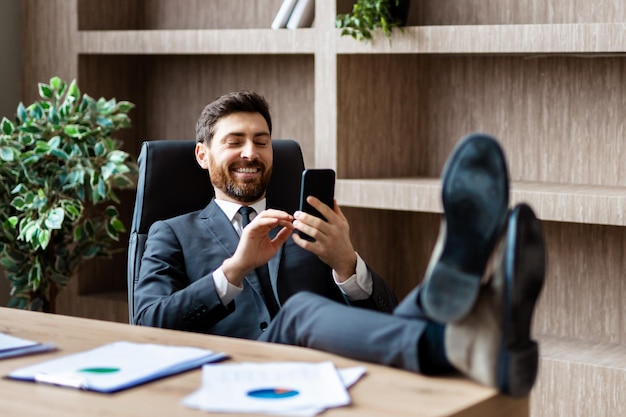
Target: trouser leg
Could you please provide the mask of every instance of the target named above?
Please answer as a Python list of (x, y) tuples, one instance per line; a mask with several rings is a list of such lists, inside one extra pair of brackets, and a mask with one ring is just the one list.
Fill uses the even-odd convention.
[(421, 320), (425, 320), (430, 321), (424, 312), (419, 301), (421, 287), (417, 286), (403, 299), (400, 302), (396, 307), (393, 312), (394, 315), (400, 316), (406, 318), (411, 318)]
[(266, 331), (258, 340), (309, 347), (363, 361), (387, 365), (416, 372), (422, 372), (418, 350), (419, 341), (426, 333), (428, 322), (344, 305), (310, 293), (302, 292), (293, 296), (287, 301)]

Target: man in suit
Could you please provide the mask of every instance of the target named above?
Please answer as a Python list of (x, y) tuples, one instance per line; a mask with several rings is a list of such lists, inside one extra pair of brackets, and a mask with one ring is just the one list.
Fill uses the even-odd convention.
[[(362, 360), (388, 365), (426, 374), (439, 374), (457, 370), (477, 381), (516, 396), (526, 395), (534, 384), (538, 366), (538, 345), (531, 337), (531, 320), (544, 281), (545, 251), (541, 225), (529, 205), (521, 204), (508, 211), (508, 173), (503, 152), (496, 140), (486, 135), (470, 135), (455, 148), (444, 168), (442, 190), (444, 213), (440, 236), (423, 281), (399, 305), (382, 280), (365, 266), (351, 246), (348, 223), (337, 205), (332, 209), (313, 198), (307, 199), (328, 221), (301, 213), (290, 214), (265, 208), (264, 196), (271, 164), (271, 123), (263, 100), (251, 93), (238, 93), (223, 97), (205, 108), (198, 122), (196, 156), (200, 166), (209, 170), (217, 198), (203, 211), (156, 223), (150, 231), (135, 295), (135, 314), (138, 324), (193, 330), (310, 347)], [(272, 289), (263, 292), (261, 266), (274, 261), (279, 274), (271, 279)], [(238, 219), (240, 206), (253, 206), (259, 213), (244, 229)], [(281, 280), (299, 280), (298, 292), (281, 296)], [(315, 238), (315, 243), (302, 239), (293, 230), (299, 230)], [(270, 293), (283, 304), (279, 310), (272, 309)], [(371, 309), (349, 307), (350, 303)]]
[[(273, 163), (271, 140), (272, 125), (268, 105), (263, 97), (251, 92), (241, 91), (222, 96), (204, 108), (196, 125), (196, 159), (201, 167), (208, 170), (216, 196), (205, 209), (156, 223), (150, 229), (135, 291), (135, 319), (137, 324), (254, 339), (263, 333), (284, 302), (296, 292), (307, 291), (342, 304), (389, 312), (398, 304), (395, 296), (382, 279), (368, 267), (355, 251), (349, 238), (349, 224), (337, 204), (332, 209), (311, 196), (308, 201), (326, 217), (326, 222), (303, 212), (289, 213), (271, 208), (273, 203), (265, 198)], [(314, 238), (312, 242), (302, 238), (293, 230), (299, 230)]]
[(545, 246), (541, 224), (528, 204), (518, 204), (510, 211), (508, 207), (508, 173), (503, 152), (496, 140), (486, 135), (476, 134), (466, 137), (453, 151), (444, 168), (442, 190), (444, 214), (438, 241), (422, 283), (403, 299), (391, 315), (360, 309), (350, 309), (306, 292), (294, 295), (285, 305), (260, 340), (303, 346), (430, 375), (458, 371), (479, 382), (514, 396), (524, 396), (532, 389), (538, 370), (538, 344), (531, 338), (531, 326), (534, 310), (544, 282), (545, 266)]

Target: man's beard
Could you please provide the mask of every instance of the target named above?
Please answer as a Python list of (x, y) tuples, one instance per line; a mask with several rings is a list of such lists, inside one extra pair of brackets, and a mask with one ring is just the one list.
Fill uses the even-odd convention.
[[(217, 165), (211, 155), (209, 155), (209, 172), (212, 185), (234, 199), (243, 203), (255, 202), (262, 198), (268, 186), (272, 170), (267, 168), (264, 164), (258, 161), (250, 162), (243, 162), (232, 165), (225, 169)], [(261, 169), (262, 177), (258, 180), (252, 180), (243, 182), (235, 180), (231, 174), (230, 169), (235, 167), (252, 167)]]

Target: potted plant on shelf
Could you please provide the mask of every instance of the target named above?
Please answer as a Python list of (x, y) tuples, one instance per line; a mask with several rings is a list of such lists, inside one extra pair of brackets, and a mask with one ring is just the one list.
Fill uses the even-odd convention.
[(335, 26), (342, 29), (341, 36), (349, 35), (357, 40), (368, 42), (372, 40), (372, 32), (380, 29), (385, 36), (389, 38), (394, 28), (398, 28), (402, 29), (406, 22), (410, 1), (408, 0), (357, 0), (350, 13), (342, 14), (338, 14), (335, 22)]
[(0, 236), (0, 263), (4, 268), (11, 287), (9, 307), (55, 312), (55, 301), (58, 291), (68, 283), (84, 260), (111, 255), (112, 245), (125, 230), (116, 206), (119, 201), (113, 189), (131, 187), (134, 183), (132, 175), (136, 173), (136, 163), (129, 154), (119, 149), (122, 143), (111, 136), (114, 131), (131, 126), (128, 113), (134, 106), (131, 102), (91, 98), (81, 94), (75, 80), (68, 85), (58, 77), (53, 77), (48, 84), (39, 83), (39, 93), (41, 99), (26, 107), (20, 102), (14, 122), (4, 117), (0, 123), (0, 222), (2, 229)]

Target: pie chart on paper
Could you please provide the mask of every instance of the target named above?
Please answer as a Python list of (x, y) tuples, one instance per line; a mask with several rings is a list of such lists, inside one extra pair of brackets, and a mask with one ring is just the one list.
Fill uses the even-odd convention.
[(249, 391), (246, 393), (249, 397), (261, 399), (282, 399), (294, 397), (300, 393), (296, 390), (285, 388), (263, 388)]

